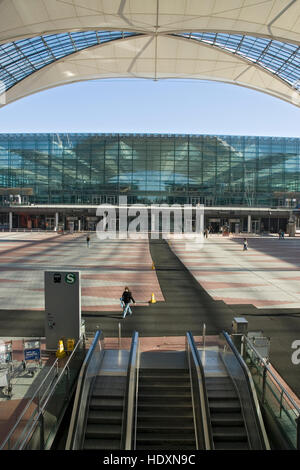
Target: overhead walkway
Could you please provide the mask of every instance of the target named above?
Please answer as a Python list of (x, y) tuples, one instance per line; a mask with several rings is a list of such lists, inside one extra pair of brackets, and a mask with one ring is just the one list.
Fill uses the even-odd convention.
[(98, 330), (82, 367), (78, 383), (66, 446), (66, 450), (98, 450), (102, 449), (123, 450), (176, 450), (236, 450), (240, 449), (259, 450), (270, 448), (251, 376), (246, 365), (227, 333), (223, 332), (220, 340), (208, 348), (196, 347), (192, 333), (186, 332), (186, 350), (147, 351), (142, 353), (139, 349), (139, 336), (137, 332), (133, 334), (130, 350), (105, 350), (102, 333)]

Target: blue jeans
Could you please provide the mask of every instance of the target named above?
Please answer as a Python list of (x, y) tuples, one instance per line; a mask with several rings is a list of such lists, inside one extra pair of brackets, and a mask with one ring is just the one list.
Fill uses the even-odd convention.
[(123, 318), (125, 318), (127, 313), (129, 312), (130, 316), (132, 313), (132, 311), (130, 307), (130, 303), (125, 304), (121, 299), (121, 305), (123, 308)]

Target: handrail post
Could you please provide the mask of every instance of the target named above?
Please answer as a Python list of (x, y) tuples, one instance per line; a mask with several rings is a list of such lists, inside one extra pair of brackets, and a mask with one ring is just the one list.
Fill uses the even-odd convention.
[(121, 324), (119, 321), (118, 326), (118, 339), (119, 349), (121, 349)]
[(244, 360), (245, 358), (245, 353), (244, 355), (245, 349), (245, 344), (244, 339), (245, 335), (242, 335), (241, 340), (241, 355)]

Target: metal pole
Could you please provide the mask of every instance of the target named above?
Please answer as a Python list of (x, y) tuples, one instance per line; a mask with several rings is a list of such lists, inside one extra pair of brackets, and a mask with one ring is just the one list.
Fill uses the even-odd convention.
[(297, 431), (297, 440), (296, 444), (297, 446), (297, 450), (300, 450), (300, 417), (299, 415), (297, 419), (296, 417)]
[(244, 335), (242, 335), (241, 340), (241, 355), (244, 360), (245, 358), (245, 353), (244, 355), (245, 351), (244, 339)]
[(205, 349), (205, 344), (206, 330), (206, 325), (204, 322), (203, 327), (203, 349)]
[(118, 328), (119, 342), (119, 349), (121, 349), (121, 324), (119, 321)]

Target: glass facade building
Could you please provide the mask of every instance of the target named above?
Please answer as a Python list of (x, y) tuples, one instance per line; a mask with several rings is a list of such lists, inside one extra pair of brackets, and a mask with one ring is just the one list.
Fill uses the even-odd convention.
[(296, 206), (300, 200), (300, 138), (208, 135), (123, 134), (54, 134), (0, 134), (0, 197), (3, 205), (13, 195), (18, 194), (22, 202), (38, 204), (89, 204), (110, 203), (117, 204), (119, 195), (127, 196), (128, 203), (204, 204), (208, 206), (233, 206), (266, 207)]

